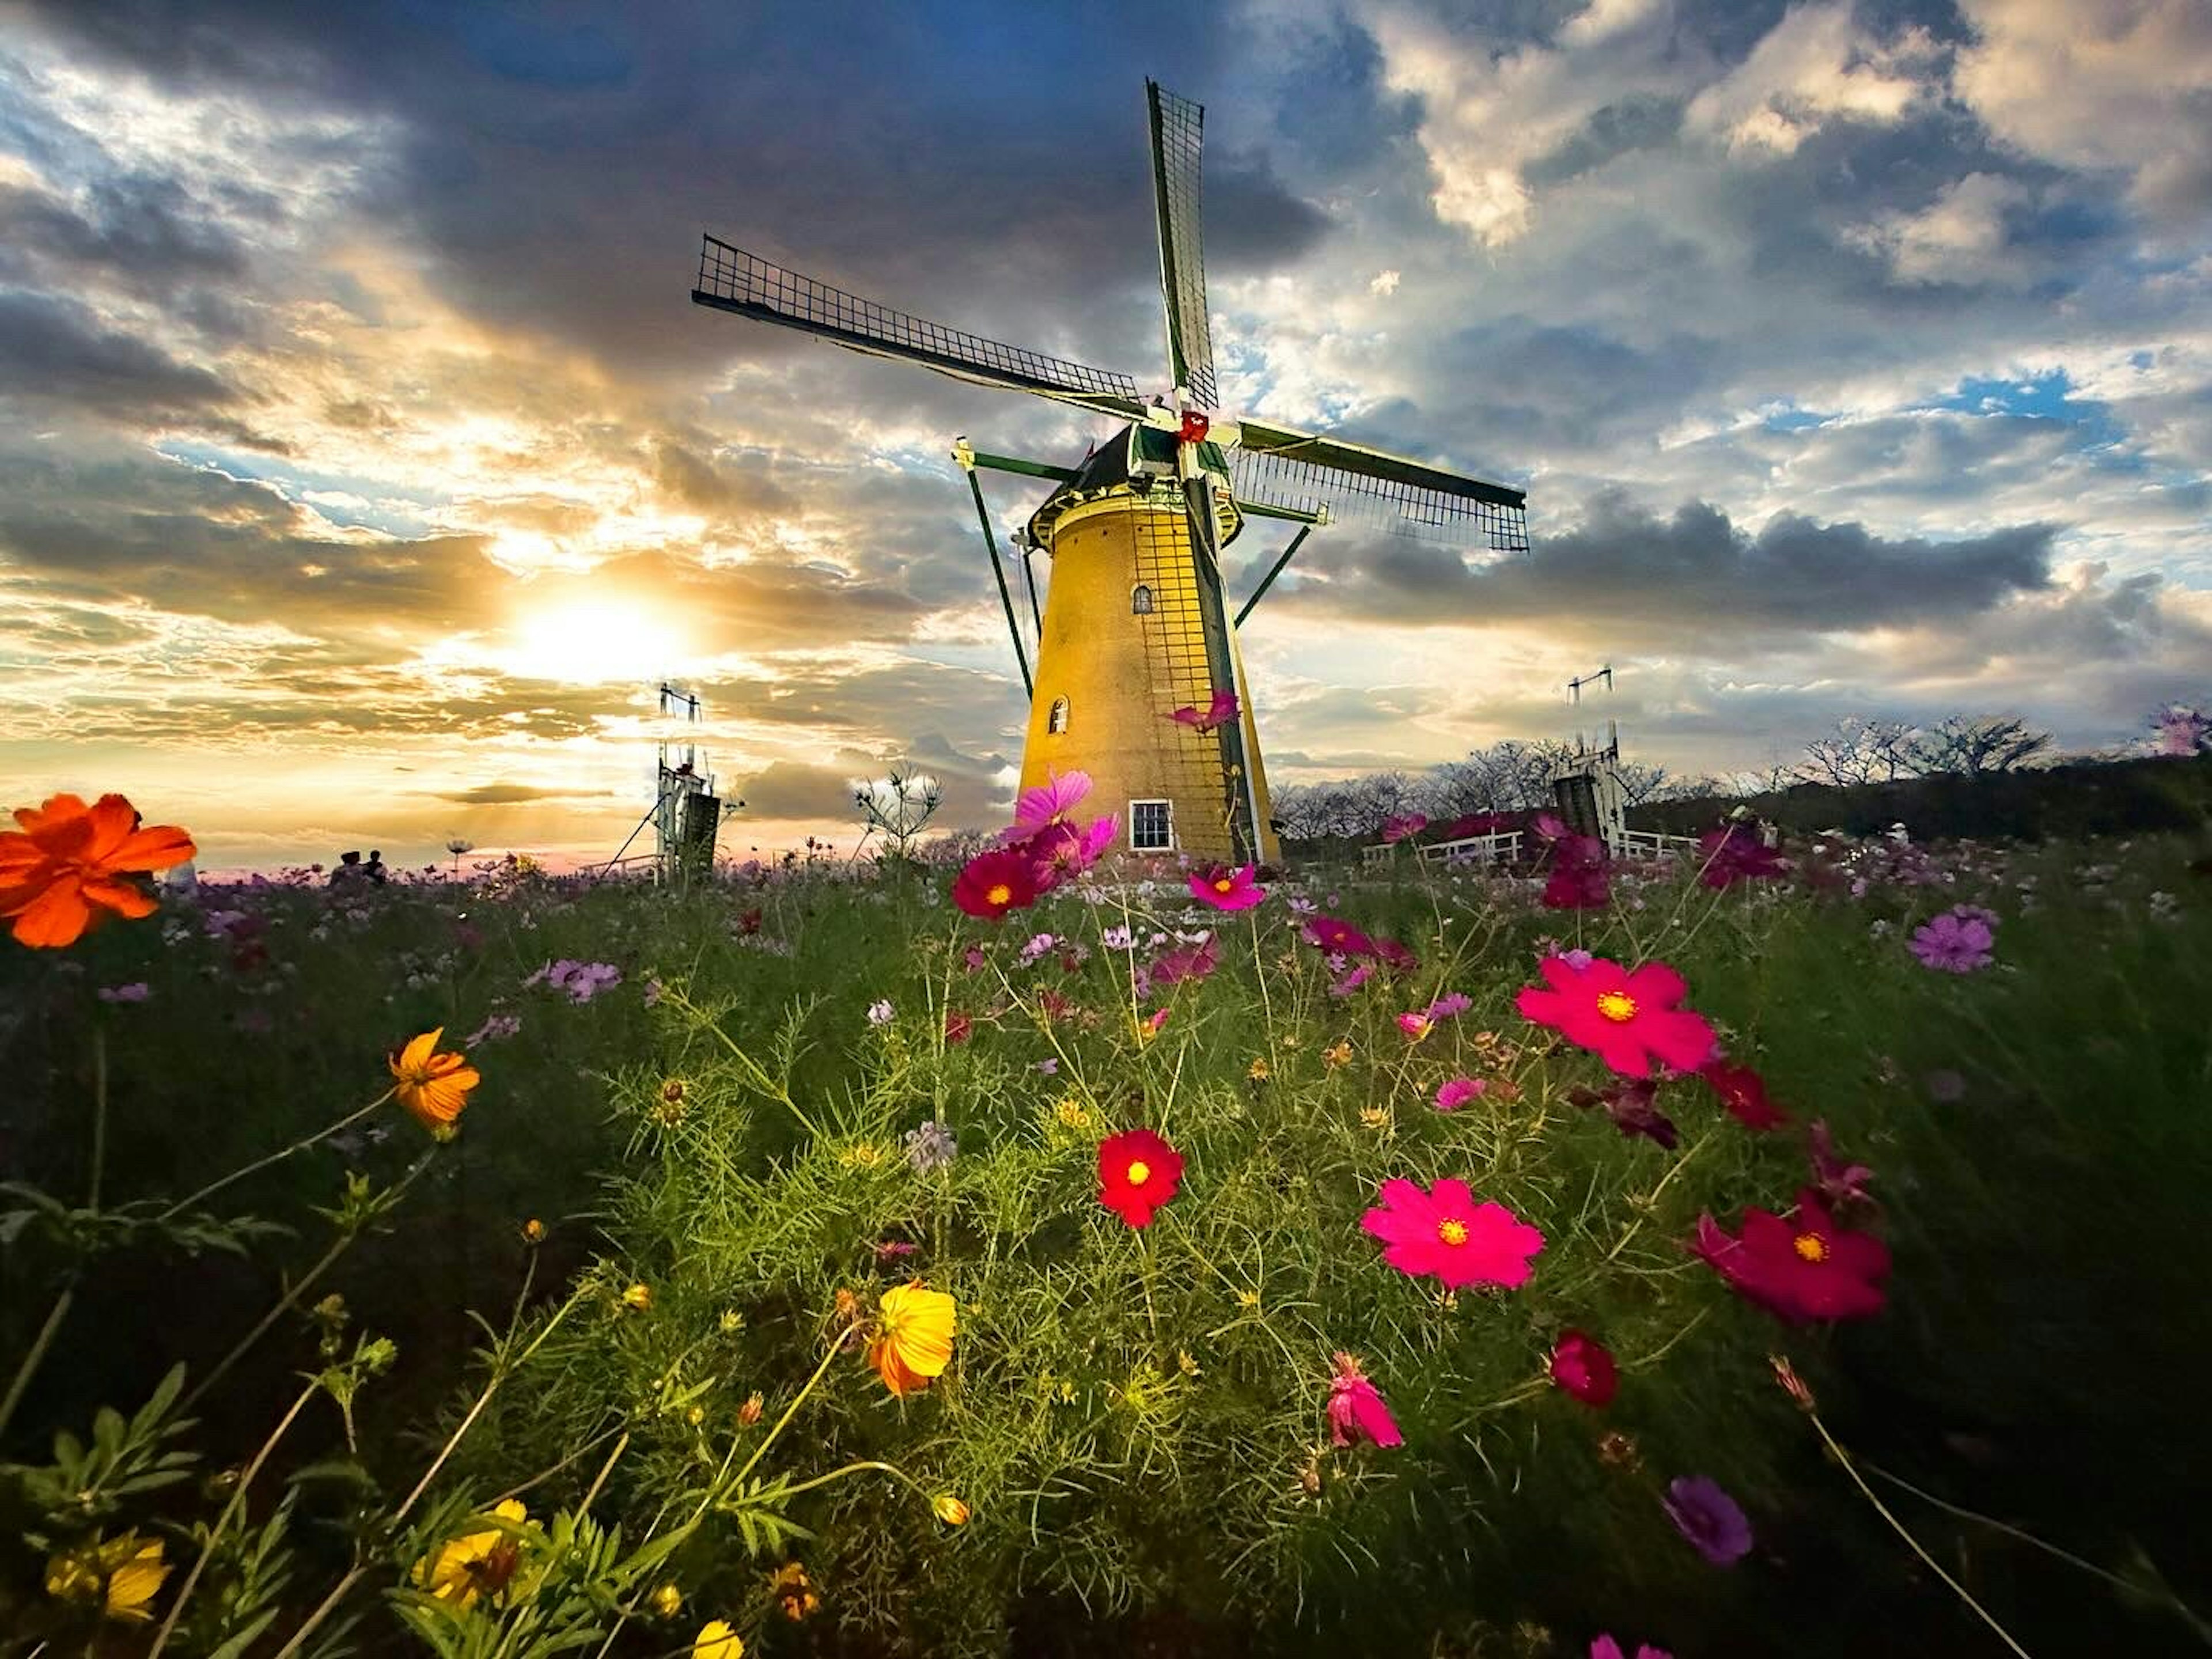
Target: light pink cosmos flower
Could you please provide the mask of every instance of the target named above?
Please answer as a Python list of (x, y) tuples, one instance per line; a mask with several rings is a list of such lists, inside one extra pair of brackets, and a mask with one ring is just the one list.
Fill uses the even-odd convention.
[(1480, 1283), (1515, 1288), (1531, 1277), (1530, 1258), (1543, 1249), (1543, 1234), (1492, 1200), (1477, 1206), (1464, 1182), (1446, 1176), (1425, 1192), (1410, 1179), (1395, 1178), (1380, 1185), (1381, 1205), (1363, 1214), (1362, 1228), (1386, 1243), (1384, 1261), (1411, 1276), (1435, 1275), (1450, 1290)]
[(1048, 768), (1048, 783), (1022, 793), (1018, 798), (1014, 824), (1000, 834), (1001, 843), (1008, 845), (1031, 838), (1052, 825), (1070, 823), (1072, 810), (1091, 792), (1091, 780), (1088, 774), (1078, 769), (1063, 775)]
[(1403, 1444), (1403, 1438), (1384, 1401), (1351, 1354), (1339, 1351), (1334, 1356), (1335, 1375), (1331, 1378), (1327, 1412), (1333, 1443), (1342, 1448), (1363, 1440), (1386, 1449)]
[(1395, 1024), (1410, 1042), (1418, 1042), (1428, 1036), (1433, 1028), (1433, 1024), (1426, 1012), (1410, 1012), (1397, 1015)]

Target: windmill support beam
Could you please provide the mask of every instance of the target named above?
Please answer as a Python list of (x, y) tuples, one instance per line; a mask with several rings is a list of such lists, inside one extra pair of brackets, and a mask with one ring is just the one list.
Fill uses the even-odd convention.
[(1267, 573), (1255, 591), (1238, 611), (1232, 626), (1240, 628), (1250, 612), (1296, 553), (1310, 532), (1310, 525), (1302, 528)]
[(1073, 482), (1079, 475), (1078, 470), (1045, 463), (969, 450), (962, 463), (963, 466), (982, 467), (1062, 483)]
[(1034, 687), (1018, 630), (1018, 624), (988, 514), (974, 469), (978, 459), (963, 444), (954, 451), (955, 459), (960, 462), (969, 487), (990, 557), (994, 572), (1013, 645), (1027, 699), (1034, 700)]

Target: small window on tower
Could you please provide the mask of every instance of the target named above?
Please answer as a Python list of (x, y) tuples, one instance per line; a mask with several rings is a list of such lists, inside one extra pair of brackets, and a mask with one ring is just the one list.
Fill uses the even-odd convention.
[(1048, 732), (1053, 734), (1064, 733), (1068, 728), (1070, 709), (1069, 700), (1064, 696), (1054, 700), (1048, 711)]
[(1173, 844), (1170, 802), (1164, 799), (1131, 801), (1130, 805), (1131, 847), (1136, 851), (1164, 851), (1172, 849)]
[(1153, 599), (1152, 591), (1149, 586), (1139, 584), (1133, 589), (1132, 609), (1133, 614), (1151, 614), (1153, 610)]

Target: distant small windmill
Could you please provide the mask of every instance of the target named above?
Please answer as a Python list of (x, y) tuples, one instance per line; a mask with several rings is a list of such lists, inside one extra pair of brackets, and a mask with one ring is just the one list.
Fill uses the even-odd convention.
[[(676, 744), (664, 734), (658, 745), (653, 803), (611, 861), (595, 867), (599, 875), (625, 863), (628, 847), (649, 823), (655, 830), (655, 849), (652, 857), (656, 880), (672, 885), (712, 867), (723, 804), (694, 740)], [(685, 689), (664, 682), (657, 686), (659, 715), (664, 722), (679, 714), (687, 727), (696, 727), (703, 718), (702, 699)]]
[[(1576, 756), (1551, 781), (1560, 817), (1575, 833), (1598, 837), (1618, 855), (1626, 847), (1626, 789), (1619, 772), (1618, 722), (1608, 718), (1608, 743), (1602, 749), (1588, 746), (1579, 726), (1576, 733)], [(1613, 669), (1610, 665), (1568, 682), (1574, 708), (1579, 708), (1582, 688), (1602, 680), (1609, 695), (1613, 689)]]
[[(1313, 526), (1350, 516), (1401, 533), (1485, 543), (1492, 553), (1526, 552), (1524, 494), (1378, 451), (1220, 410), (1204, 279), (1200, 185), (1203, 110), (1146, 82), (1170, 392), (1141, 398), (1131, 378), (1015, 348), (890, 310), (706, 235), (693, 301), (977, 383), (1036, 394), (1129, 423), (1073, 469), (955, 448), (975, 497), (1031, 708), (1020, 781), (1024, 788), (1044, 782), (1048, 769), (1087, 771), (1097, 805), (1122, 812), (1126, 847), (1248, 860), (1276, 859), (1253, 709), (1234, 634)], [(1034, 680), (975, 469), (983, 465), (1056, 482), (1018, 539), (1025, 554), (1043, 550), (1053, 561), (1046, 610), (1037, 616), (1038, 659)], [(1219, 555), (1250, 514), (1304, 525), (1231, 621), (1227, 611)]]

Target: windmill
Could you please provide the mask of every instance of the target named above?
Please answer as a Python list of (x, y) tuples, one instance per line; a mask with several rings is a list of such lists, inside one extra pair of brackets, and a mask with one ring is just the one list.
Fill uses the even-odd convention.
[[(1123, 846), (1251, 862), (1276, 858), (1252, 705), (1237, 647), (1236, 630), (1314, 526), (1348, 519), (1398, 532), (1473, 544), (1500, 555), (1526, 551), (1524, 493), (1354, 444), (1220, 410), (1204, 276), (1200, 201), (1203, 109), (1146, 81), (1151, 150), (1170, 391), (1144, 398), (1131, 378), (1001, 343), (891, 310), (705, 235), (693, 301), (989, 386), (1029, 392), (1127, 423), (1076, 468), (954, 448), (975, 498), (1030, 706), (1022, 787), (1043, 783), (1048, 769), (1090, 773), (1098, 804), (1122, 813)], [(1010, 471), (1057, 484), (1016, 538), (1024, 558), (1042, 550), (1052, 560), (1046, 607), (1035, 621), (1038, 657), (1033, 678), (975, 468)], [(1286, 520), (1304, 526), (1232, 620), (1228, 612), (1220, 555), (1249, 516)]]
[[(1575, 756), (1551, 781), (1560, 817), (1577, 834), (1598, 837), (1617, 855), (1626, 847), (1625, 815), (1627, 794), (1619, 773), (1618, 721), (1608, 719), (1608, 744), (1602, 749), (1589, 746), (1577, 726)], [(1568, 682), (1573, 705), (1578, 710), (1582, 688), (1602, 680), (1609, 695), (1613, 689), (1613, 668), (1610, 665)]]

